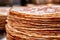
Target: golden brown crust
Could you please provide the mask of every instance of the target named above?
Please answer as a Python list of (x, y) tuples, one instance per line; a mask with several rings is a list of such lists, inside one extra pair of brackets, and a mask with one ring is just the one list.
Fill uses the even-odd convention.
[(7, 17), (10, 7), (0, 7), (0, 30), (5, 30), (5, 26)]
[[(10, 15), (15, 15), (19, 17), (20, 16), (20, 17), (29, 17), (29, 18), (59, 18), (60, 17), (60, 13), (55, 13), (53, 14), (53, 13), (52, 14), (43, 14), (43, 15), (32, 15), (32, 14), (19, 13), (20, 12), (12, 11), (10, 12)], [(18, 14), (20, 14), (18, 15)], [(17, 14), (18, 13), (18, 14)], [(41, 13), (42, 14), (42, 13)]]
[(0, 16), (0, 30), (4, 30), (6, 22), (5, 20), (7, 19), (7, 16)]
[[(59, 40), (60, 39), (60, 13), (58, 12), (57, 14), (56, 12), (52, 12), (51, 14), (48, 12), (48, 13), (45, 12), (46, 14), (39, 14), (39, 15), (37, 15), (35, 13), (34, 14), (33, 13), (30, 14), (28, 13), (28, 10), (26, 10), (26, 9), (29, 9), (29, 7), (25, 7), (25, 10), (24, 7), (23, 8), (24, 10), (20, 10), (20, 12), (19, 12), (19, 9), (17, 11), (13, 8), (13, 10), (11, 10), (9, 16), (7, 17), (7, 25), (6, 25), (6, 30), (7, 30), (7, 40), (20, 40), (21, 39), (21, 40)], [(50, 7), (48, 9), (45, 7), (45, 8), (43, 8), (44, 10), (43, 11), (46, 9), (47, 11), (51, 10), (49, 9)], [(58, 9), (54, 8), (54, 10), (56, 10), (57, 11)], [(27, 11), (24, 13), (24, 11)], [(31, 10), (29, 10), (30, 12)], [(38, 9), (40, 9), (38, 8)], [(37, 8), (36, 9), (37, 9)], [(33, 9), (34, 10), (34, 9)], [(49, 9), (49, 10), (48, 10)], [(23, 11), (23, 12), (22, 11)], [(50, 12), (51, 12), (51, 11)]]
[(14, 36), (14, 38), (12, 38), (10, 34), (7, 34), (7, 40), (60, 40), (60, 38), (41, 38), (39, 39), (35, 38), (25, 39)]

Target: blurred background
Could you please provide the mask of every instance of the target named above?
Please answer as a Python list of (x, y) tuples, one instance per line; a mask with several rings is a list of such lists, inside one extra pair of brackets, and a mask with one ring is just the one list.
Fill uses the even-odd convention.
[(60, 0), (0, 0), (0, 6), (13, 6), (14, 5), (25, 6), (29, 4), (37, 5), (46, 4), (51, 4), (49, 3), (56, 4), (60, 4)]

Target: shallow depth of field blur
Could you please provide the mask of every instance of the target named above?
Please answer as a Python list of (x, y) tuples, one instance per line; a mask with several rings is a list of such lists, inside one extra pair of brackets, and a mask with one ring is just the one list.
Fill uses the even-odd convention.
[(29, 4), (38, 5), (51, 3), (54, 4), (60, 4), (60, 0), (0, 0), (0, 6), (13, 6), (14, 5), (25, 6)]
[[(43, 5), (50, 4), (54, 4), (59, 5), (60, 4), (60, 0), (0, 0), (0, 7), (6, 7), (19, 6), (26, 6), (30, 5), (28, 6), (33, 5)], [(5, 31), (0, 31), (0, 40), (6, 40), (5, 36), (6, 37), (5, 35)], [(3, 14), (4, 14), (4, 13), (3, 12)]]

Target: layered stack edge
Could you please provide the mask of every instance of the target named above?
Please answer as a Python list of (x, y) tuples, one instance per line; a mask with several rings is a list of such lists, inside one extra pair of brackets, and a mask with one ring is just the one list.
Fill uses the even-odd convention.
[(0, 7), (0, 31), (5, 29), (6, 20), (9, 13), (9, 11), (10, 7)]
[[(38, 14), (38, 15), (37, 14), (29, 14), (28, 11), (25, 11), (25, 9), (27, 10), (27, 8), (30, 9), (30, 7), (24, 7), (22, 8), (22, 7), (19, 7), (17, 8), (15, 7), (16, 9), (18, 9), (18, 10), (15, 10), (13, 6), (13, 9), (10, 11), (10, 13), (7, 19), (7, 25), (6, 25), (6, 29), (7, 31), (6, 32), (7, 32), (7, 40), (60, 40), (60, 13), (59, 12), (58, 13), (54, 11), (54, 10), (56, 10), (55, 8), (57, 8), (58, 11), (58, 7), (55, 6), (53, 7), (53, 6), (48, 7), (49, 10), (48, 10), (48, 12), (51, 12), (51, 14), (47, 13), (46, 14)], [(33, 10), (35, 10), (35, 7), (33, 7)], [(47, 7), (43, 7), (43, 9), (47, 8)], [(50, 10), (53, 10), (54, 12), (50, 11)], [(40, 9), (37, 7), (37, 9)], [(28, 10), (31, 11), (31, 10)], [(26, 8), (24, 9), (24, 8)], [(60, 7), (60, 6), (59, 7)], [(31, 7), (32, 8), (32, 7)], [(55, 8), (54, 8), (55, 7)], [(53, 9), (52, 8), (53, 8)], [(14, 10), (13, 10), (14, 9)], [(20, 9), (20, 10), (19, 9)], [(41, 10), (40, 10), (41, 11)], [(25, 11), (25, 12), (24, 11)], [(43, 12), (42, 13), (43, 13)]]
[(6, 21), (7, 16), (0, 16), (0, 30), (4, 30), (6, 22), (5, 19)]

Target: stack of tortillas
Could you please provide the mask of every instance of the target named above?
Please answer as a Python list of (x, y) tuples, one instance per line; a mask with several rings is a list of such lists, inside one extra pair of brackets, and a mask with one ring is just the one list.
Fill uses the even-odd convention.
[(54, 5), (52, 6), (40, 6), (26, 7), (13, 7), (10, 11), (10, 13), (7, 19), (7, 23), (6, 27), (7, 33), (7, 40), (21, 40), (19, 39), (24, 40), (60, 40), (60, 30), (59, 32), (60, 28), (60, 6), (56, 5), (58, 6)]
[(0, 30), (4, 30), (6, 22), (7, 16), (9, 12), (10, 7), (0, 7)]

